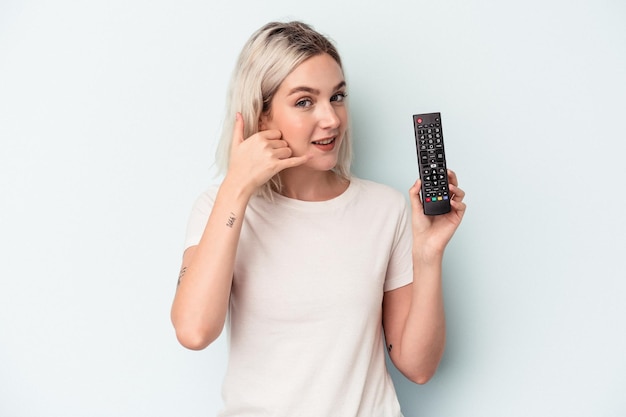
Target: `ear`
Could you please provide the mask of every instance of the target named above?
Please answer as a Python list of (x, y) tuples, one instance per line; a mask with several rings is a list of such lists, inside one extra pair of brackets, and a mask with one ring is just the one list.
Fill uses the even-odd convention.
[(271, 119), (269, 113), (269, 112), (265, 113), (262, 113), (259, 119), (259, 131), (268, 130), (270, 125)]

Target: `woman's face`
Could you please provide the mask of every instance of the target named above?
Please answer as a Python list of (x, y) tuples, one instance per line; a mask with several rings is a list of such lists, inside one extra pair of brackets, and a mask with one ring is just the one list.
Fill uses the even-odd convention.
[(331, 170), (337, 163), (339, 150), (347, 127), (346, 86), (342, 70), (335, 60), (328, 53), (309, 58), (294, 69), (285, 79), (276, 92), (272, 100), (269, 114), (262, 116), (260, 123), (261, 130), (275, 129), (282, 132), (282, 139), (286, 141), (293, 152), (291, 156), (313, 155), (305, 166), (319, 170)]

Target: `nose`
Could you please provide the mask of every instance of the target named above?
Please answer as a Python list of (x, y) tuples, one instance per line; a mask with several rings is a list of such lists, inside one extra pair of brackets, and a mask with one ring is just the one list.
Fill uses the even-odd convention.
[(330, 102), (320, 108), (320, 112), (319, 121), (320, 127), (327, 129), (335, 129), (339, 127), (341, 123), (341, 120), (334, 106)]

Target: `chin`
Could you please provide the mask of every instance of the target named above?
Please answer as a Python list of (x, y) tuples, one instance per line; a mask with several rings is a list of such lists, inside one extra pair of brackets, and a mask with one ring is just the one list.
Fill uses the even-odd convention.
[(323, 156), (325, 157), (314, 158), (308, 162), (307, 166), (311, 168), (318, 171), (329, 171), (335, 168), (339, 160), (335, 157)]

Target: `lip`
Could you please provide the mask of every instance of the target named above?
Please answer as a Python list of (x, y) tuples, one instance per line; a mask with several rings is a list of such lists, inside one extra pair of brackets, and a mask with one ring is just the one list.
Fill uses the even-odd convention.
[(311, 142), (312, 145), (317, 149), (323, 152), (330, 152), (334, 150), (338, 142), (337, 141), (337, 137), (329, 137), (331, 138), (321, 139)]
[(334, 143), (335, 139), (336, 141), (336, 136), (330, 136), (332, 137), (328, 137), (316, 140), (311, 142), (312, 144), (316, 145), (325, 146)]

